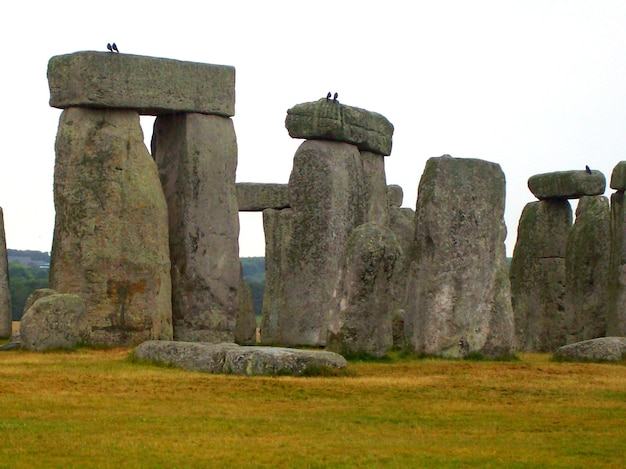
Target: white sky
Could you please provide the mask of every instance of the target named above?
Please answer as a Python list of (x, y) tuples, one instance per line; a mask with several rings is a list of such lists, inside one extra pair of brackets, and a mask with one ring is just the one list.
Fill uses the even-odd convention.
[[(117, 1), (95, 2), (58, 0), (54, 2), (10, 2), (2, 8), (0, 27), (3, 58), (0, 87), (2, 97), (0, 175), (0, 205), (4, 210), (7, 248), (50, 251), (54, 221), (53, 195), (54, 141), (61, 110), (48, 107), (47, 63), (51, 56), (86, 50), (106, 50), (106, 42), (116, 42), (121, 52), (236, 66), (236, 113), (234, 120), (239, 149), (238, 182), (287, 182), (299, 141), (290, 138), (284, 126), (287, 109), (298, 103), (312, 101), (336, 90), (342, 103), (381, 113), (395, 125), (392, 155), (386, 159), (387, 182), (404, 188), (404, 206), (415, 207), (417, 188), (427, 158), (448, 153), (455, 157), (480, 158), (501, 164), (507, 178), (507, 252), (512, 253), (521, 209), (534, 198), (527, 188), (527, 178), (536, 173), (584, 168), (585, 164), (606, 174), (608, 184), (613, 166), (626, 158), (626, 1), (529, 0), (387, 1), (185, 1)], [(261, 214), (241, 216), (240, 255), (264, 256)], [(150, 118), (144, 118), (144, 133), (151, 134)]]

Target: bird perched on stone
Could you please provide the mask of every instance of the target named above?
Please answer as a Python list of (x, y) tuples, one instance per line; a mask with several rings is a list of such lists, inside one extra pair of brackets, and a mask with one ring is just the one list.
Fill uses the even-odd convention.
[(588, 174), (592, 174), (592, 172), (588, 165), (585, 166), (586, 171)]
[(110, 43), (107, 43), (107, 49), (110, 51), (108, 52), (113, 52), (113, 49)]
[(117, 47), (116, 43), (112, 43), (112, 49), (117, 53), (119, 53), (118, 47)]
[(327, 93), (326, 99), (328, 100), (330, 99), (332, 95), (330, 91)]
[(338, 94), (339, 93), (335, 92), (333, 97), (333, 101), (337, 101), (338, 99)]

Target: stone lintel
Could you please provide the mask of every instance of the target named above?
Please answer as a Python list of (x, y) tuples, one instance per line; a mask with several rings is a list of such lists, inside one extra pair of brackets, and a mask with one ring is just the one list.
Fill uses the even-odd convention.
[(231, 66), (207, 64), (127, 54), (91, 51), (84, 51), (52, 57), (49, 61), (47, 73), (50, 91), (50, 106), (63, 109), (73, 107), (133, 109), (144, 115), (158, 115), (177, 112), (192, 112), (230, 117), (234, 116), (235, 90), (235, 69)]
[(393, 126), (385, 117), (380, 114), (355, 107), (343, 105), (336, 101), (323, 98), (317, 101), (299, 104), (288, 110), (285, 124), (290, 136), (295, 138), (338, 141), (355, 145), (362, 151), (369, 151), (386, 156), (391, 154)]
[(290, 208), (288, 193), (288, 184), (262, 183), (237, 183), (236, 186), (238, 203), (240, 212), (249, 212), (262, 211), (269, 208), (276, 209)]
[(539, 174), (530, 177), (528, 181), (528, 186), (531, 192), (540, 200), (556, 198), (565, 199), (577, 199), (583, 196), (588, 196), (601, 195), (605, 192), (606, 182), (605, 177), (600, 171), (592, 170), (590, 174), (584, 170), (571, 170), (569, 171), (561, 171)]

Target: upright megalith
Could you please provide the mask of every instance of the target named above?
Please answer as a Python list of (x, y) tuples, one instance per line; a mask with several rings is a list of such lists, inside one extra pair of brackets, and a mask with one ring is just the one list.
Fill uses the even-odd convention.
[(409, 347), (416, 352), (454, 357), (464, 356), (474, 352), (494, 357), (510, 355), (515, 349), (513, 318), (507, 274), (504, 242), (506, 235), (504, 220), (505, 178), (499, 165), (476, 159), (459, 159), (446, 156), (430, 158), (420, 181), (415, 218), (415, 232), (407, 295), (405, 330)]
[(614, 167), (609, 186), (617, 191), (611, 195), (610, 248), (609, 273), (609, 289), (607, 315), (607, 336), (626, 336), (626, 201), (624, 195), (626, 188), (626, 161), (621, 161)]
[(565, 312), (565, 256), (568, 237), (572, 224), (572, 210), (568, 200), (564, 199), (550, 199), (528, 203), (524, 208), (519, 221), (517, 238), (510, 267), (511, 294), (514, 313), (517, 342), (521, 350), (527, 352), (552, 352), (567, 342), (567, 326)]
[(569, 233), (567, 240), (565, 259), (566, 286), (565, 295), (565, 323), (567, 330), (567, 344), (606, 336), (606, 313), (608, 305), (608, 287), (610, 232), (610, 211), (608, 199), (603, 196), (582, 196), (578, 203), (575, 222)]
[(134, 111), (69, 108), (62, 113), (56, 140), (56, 159), (54, 175), (54, 198), (56, 214), (50, 273), (50, 287), (61, 293), (73, 293), (82, 297), (86, 303), (84, 316), (87, 323), (82, 342), (115, 346), (129, 346), (151, 339), (168, 339), (172, 338), (170, 265), (168, 243), (167, 207), (155, 163), (144, 144), (138, 113)]
[(392, 231), (373, 222), (368, 222), (355, 228), (348, 239), (340, 267), (338, 284), (334, 292), (330, 310), (326, 349), (346, 355), (355, 355), (364, 354), (379, 357), (384, 356), (393, 345), (391, 304), (393, 292), (390, 287), (395, 265), (401, 254), (401, 249)]
[(0, 206), (0, 337), (10, 337), (12, 333), (12, 313), (9, 280), (8, 262), (6, 246), (6, 241), (4, 227), (4, 221), (2, 208)]
[(172, 309), (174, 336), (175, 340), (213, 342), (234, 342), (237, 319), (237, 294), (240, 278), (240, 267), (238, 247), (239, 226), (235, 174), (237, 163), (236, 137), (232, 120), (224, 117), (194, 113), (180, 113), (160, 116), (155, 120), (152, 144), (153, 155), (157, 164), (169, 214), (169, 242), (172, 265)]

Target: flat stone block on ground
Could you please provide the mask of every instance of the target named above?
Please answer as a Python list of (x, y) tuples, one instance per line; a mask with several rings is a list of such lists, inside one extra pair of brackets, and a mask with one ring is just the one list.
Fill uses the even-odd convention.
[(230, 117), (234, 115), (235, 92), (235, 69), (231, 66), (208, 64), (134, 55), (92, 51), (84, 51), (52, 57), (48, 64), (48, 79), (50, 91), (50, 106), (58, 108), (79, 107), (131, 109), (143, 114), (154, 115), (176, 112), (193, 112)]
[(262, 211), (269, 208), (278, 209), (289, 208), (288, 184), (260, 183), (237, 183), (236, 188), (239, 211)]
[(572, 170), (570, 171), (561, 171), (539, 174), (530, 177), (528, 181), (528, 186), (531, 192), (540, 200), (555, 198), (572, 199), (576, 199), (582, 196), (588, 196), (601, 195), (605, 192), (606, 182), (605, 177), (600, 171), (594, 170), (589, 173), (583, 170)]
[(193, 371), (242, 375), (302, 375), (313, 369), (324, 367), (340, 370), (347, 367), (347, 362), (342, 356), (335, 353), (324, 351), (302, 350), (277, 347), (247, 346), (240, 346), (230, 343), (213, 344), (197, 342), (163, 341), (148, 341), (139, 345), (135, 350), (136, 358), (161, 363)]
[(599, 362), (611, 362), (620, 361), (626, 359), (626, 337), (603, 337), (563, 346), (556, 350), (553, 356), (554, 359), (564, 361)]
[(344, 105), (332, 100), (321, 99), (317, 101), (299, 104), (288, 110), (285, 124), (290, 136), (295, 138), (338, 141), (355, 145), (362, 151), (369, 151), (386, 156), (390, 154), (392, 145), (393, 125), (383, 116), (377, 113), (354, 107)]

